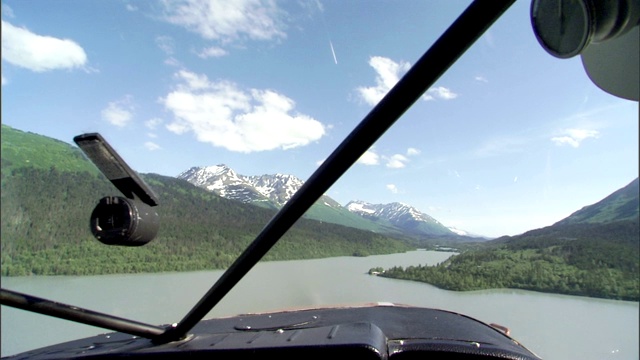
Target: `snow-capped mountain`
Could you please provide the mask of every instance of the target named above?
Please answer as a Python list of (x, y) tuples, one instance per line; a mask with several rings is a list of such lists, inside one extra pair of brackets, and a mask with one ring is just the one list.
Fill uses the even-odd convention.
[[(460, 235), (460, 230), (448, 228), (430, 216), (417, 210), (413, 207), (402, 203), (378, 204), (372, 204), (361, 201), (352, 201), (345, 207), (324, 194), (309, 211), (306, 216), (315, 219), (374, 231), (387, 232), (399, 232), (415, 235), (453, 236)], [(177, 178), (185, 180), (194, 185), (216, 193), (222, 197), (248, 203), (260, 204), (271, 207), (278, 208), (282, 207), (305, 182), (293, 175), (277, 174), (270, 175), (248, 176), (238, 174), (232, 169), (222, 163), (221, 165), (202, 167), (193, 167), (179, 174)]]
[(193, 167), (183, 172), (176, 177), (183, 179), (195, 185), (214, 192), (223, 197), (248, 203), (271, 201), (275, 206), (280, 207), (285, 204), (302, 185), (303, 181), (294, 176), (281, 174), (254, 176), (246, 176), (238, 174), (226, 165), (222, 164), (221, 165), (202, 167)]
[(373, 204), (362, 201), (352, 201), (345, 207), (350, 211), (368, 219), (375, 221), (383, 220), (387, 221), (392, 225), (412, 234), (425, 235), (438, 235), (442, 236), (446, 235), (453, 236), (458, 234), (443, 225), (435, 219), (411, 206), (406, 204), (396, 202), (387, 204)]
[(257, 190), (261, 194), (268, 198), (279, 206), (284, 205), (303, 184), (304, 182), (298, 178), (292, 175), (278, 174), (273, 175), (266, 175), (246, 177), (247, 182)]
[(197, 186), (216, 193), (222, 197), (240, 201), (245, 203), (258, 202), (268, 202), (269, 200), (267, 196), (261, 193), (247, 181), (245, 176), (239, 175), (233, 170), (225, 165), (215, 165), (217, 166), (197, 167), (193, 167), (179, 174), (177, 178), (185, 180)]

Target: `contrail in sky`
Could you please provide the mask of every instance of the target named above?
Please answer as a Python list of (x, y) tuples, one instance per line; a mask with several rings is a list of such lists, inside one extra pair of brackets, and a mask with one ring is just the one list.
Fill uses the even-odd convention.
[(336, 56), (331, 40), (330, 41), (330, 45), (334, 60), (335, 64), (338, 64)]

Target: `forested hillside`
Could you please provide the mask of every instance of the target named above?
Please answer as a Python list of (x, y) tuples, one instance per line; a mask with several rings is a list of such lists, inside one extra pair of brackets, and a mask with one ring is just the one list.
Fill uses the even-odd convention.
[[(382, 276), (426, 282), (446, 289), (457, 290), (471, 290), (497, 288), (513, 288), (567, 294), (636, 301), (640, 300), (640, 232), (638, 215), (639, 199), (637, 178), (628, 185), (595, 204), (585, 207), (552, 226), (530, 231), (518, 236), (500, 238), (486, 243), (467, 246), (463, 252), (436, 266), (419, 266), (404, 268), (395, 267), (383, 272)], [(383, 271), (378, 267), (377, 272)]]
[[(227, 267), (256, 235), (276, 212), (224, 199), (177, 179), (155, 175), (143, 176), (159, 195), (161, 223), (158, 237), (148, 245), (138, 248), (127, 248), (103, 245), (93, 238), (89, 230), (89, 214), (102, 196), (118, 194), (116, 189), (100, 176), (84, 172), (59, 171), (55, 167), (48, 170), (25, 167), (2, 172), (2, 275), (14, 275), (45, 274), (50, 275), (199, 270)], [(302, 219), (267, 256), (269, 260), (312, 258), (347, 255), (363, 255), (406, 251), (410, 247), (399, 240), (351, 228)]]
[[(109, 195), (120, 195), (113, 185), (106, 180), (78, 149), (66, 143), (35, 134), (24, 132), (2, 125), (1, 252), (1, 273), (5, 276), (38, 274), (47, 275), (90, 274), (220, 269), (228, 266), (275, 214), (274, 210), (266, 209), (222, 198), (179, 179), (150, 174), (142, 176), (160, 197), (159, 211), (161, 222), (158, 237), (148, 245), (138, 248), (127, 248), (103, 245), (92, 237), (89, 227), (89, 216), (100, 198)], [(287, 235), (267, 254), (266, 259), (298, 259), (348, 255), (355, 256), (406, 251), (411, 248), (406, 242), (366, 231), (301, 218)]]
[(637, 220), (603, 225), (597, 224), (537, 230), (502, 244), (498, 243), (455, 256), (437, 266), (419, 266), (404, 268), (395, 267), (387, 270), (382, 276), (426, 282), (449, 290), (472, 290), (496, 288), (513, 288), (576, 295), (638, 301), (640, 297), (639, 292), (639, 267), (638, 234), (640, 230)]

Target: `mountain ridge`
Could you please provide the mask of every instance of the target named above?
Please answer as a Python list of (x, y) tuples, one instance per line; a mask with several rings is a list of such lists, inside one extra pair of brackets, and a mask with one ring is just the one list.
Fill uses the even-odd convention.
[(458, 235), (432, 217), (420, 211), (414, 207), (400, 202), (394, 202), (386, 204), (373, 204), (359, 200), (348, 202), (346, 208), (350, 211), (356, 213), (366, 218), (369, 218), (374, 220), (383, 219), (395, 226), (414, 234), (419, 235), (456, 236)]
[(565, 218), (555, 223), (554, 225), (561, 225), (581, 223), (605, 223), (622, 220), (629, 220), (638, 219), (640, 213), (638, 203), (640, 198), (639, 193), (640, 189), (639, 178), (636, 178), (627, 185), (615, 191), (596, 203), (584, 207)]
[[(281, 174), (248, 176), (238, 174), (226, 164), (220, 164), (211, 166), (197, 167), (192, 167), (179, 174), (177, 178), (185, 180), (195, 185), (214, 192), (223, 197), (257, 205), (278, 208), (282, 207), (305, 182), (292, 175)], [(309, 215), (313, 218), (315, 214), (327, 213), (328, 209), (323, 209), (323, 206), (330, 207), (332, 211), (340, 212), (343, 217), (349, 218), (351, 214), (356, 215), (373, 225), (356, 224), (365, 228), (388, 233), (401, 233), (413, 237), (440, 237), (461, 238), (465, 236), (451, 230), (432, 217), (407, 204), (395, 202), (387, 204), (372, 204), (362, 201), (352, 201), (343, 206), (327, 195), (323, 195), (313, 206)], [(342, 223), (343, 219), (336, 219), (328, 220), (317, 214), (316, 220), (335, 221)]]

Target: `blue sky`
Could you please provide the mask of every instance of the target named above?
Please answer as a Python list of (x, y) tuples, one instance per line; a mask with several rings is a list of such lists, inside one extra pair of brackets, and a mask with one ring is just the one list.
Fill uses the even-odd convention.
[[(76, 134), (99, 131), (137, 172), (175, 176), (189, 167), (226, 164), (243, 175), (285, 173), (306, 179), (449, 25), (467, 5), (467, 1), (202, 1), (182, 0), (150, 1), (6, 1), (2, 1), (2, 123), (69, 142)], [(352, 199), (377, 203), (402, 202), (412, 205), (447, 225), (485, 236), (513, 235), (551, 224), (623, 187), (638, 176), (638, 103), (614, 97), (600, 90), (588, 78), (578, 58), (562, 60), (551, 57), (537, 44), (529, 23), (529, 1), (519, 1), (412, 107), (327, 194), (344, 205)]]

